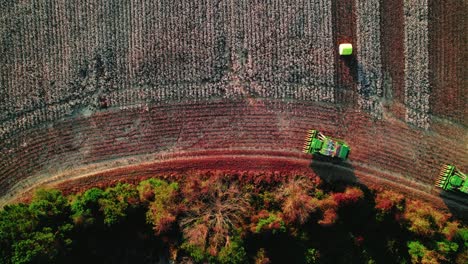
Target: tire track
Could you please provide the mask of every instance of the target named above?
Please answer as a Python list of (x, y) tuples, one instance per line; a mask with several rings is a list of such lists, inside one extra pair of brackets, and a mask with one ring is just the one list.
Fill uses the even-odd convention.
[[(0, 199), (0, 208), (10, 202), (30, 196), (33, 189), (39, 186), (52, 186), (64, 190), (68, 193), (95, 186), (101, 186), (118, 181), (126, 181), (150, 177), (156, 175), (162, 175), (166, 173), (172, 177), (189, 173), (194, 173), (206, 171), (217, 171), (231, 173), (273, 172), (285, 176), (301, 174), (308, 176), (320, 176), (323, 180), (332, 182), (336, 180), (352, 183), (360, 183), (372, 188), (384, 186), (384, 188), (398, 191), (406, 194), (408, 198), (424, 200), (441, 209), (447, 210), (447, 206), (462, 219), (467, 219), (468, 203), (462, 197), (449, 193), (442, 194), (438, 191), (431, 191), (434, 186), (411, 181), (401, 175), (370, 166), (366, 164), (354, 161), (337, 164), (316, 160), (300, 152), (280, 151), (263, 151), (248, 149), (230, 149), (228, 150), (215, 150), (192, 152), (185, 152), (161, 154), (155, 159), (154, 155), (144, 156), (138, 156), (131, 159), (121, 159), (78, 168), (45, 178), (25, 181), (17, 183), (10, 193)], [(335, 176), (317, 175), (313, 168), (326, 167), (331, 174)], [(346, 175), (337, 177), (340, 171)]]

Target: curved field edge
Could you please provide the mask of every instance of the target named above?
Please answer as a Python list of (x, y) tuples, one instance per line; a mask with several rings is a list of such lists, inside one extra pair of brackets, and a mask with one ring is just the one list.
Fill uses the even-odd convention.
[[(442, 210), (449, 211), (460, 219), (468, 219), (468, 204), (463, 196), (432, 190), (432, 185), (422, 184), (393, 173), (354, 162), (348, 163), (336, 164), (311, 158), (309, 155), (274, 151), (231, 150), (229, 151), (204, 151), (162, 155), (155, 161), (138, 163), (136, 159), (131, 160), (125, 159), (116, 161), (112, 164), (106, 164), (94, 165), (62, 173), (62, 174), (36, 181), (34, 185), (25, 190), (19, 190), (8, 200), (3, 200), (2, 204), (18, 201), (28, 201), (32, 196), (33, 191), (39, 187), (50, 187), (59, 189), (66, 194), (81, 192), (93, 187), (106, 187), (121, 182), (135, 183), (147, 178), (155, 177), (172, 178), (179, 178), (191, 174), (198, 175), (206, 173), (224, 173), (241, 177), (266, 177), (281, 179), (296, 175), (300, 175), (313, 178), (318, 176), (327, 183), (344, 182), (363, 185), (370, 189), (379, 190), (391, 190), (404, 194), (408, 198), (425, 201)], [(151, 157), (140, 157), (140, 162)], [(115, 168), (103, 168), (113, 166)]]
[[(384, 107), (383, 120), (375, 120), (368, 114), (353, 109), (319, 103), (249, 99), (231, 101), (221, 100), (185, 103), (170, 103), (153, 106), (137, 106), (126, 109), (110, 109), (87, 116), (79, 116), (29, 130), (22, 135), (9, 138), (1, 143), (4, 150), (0, 154), (0, 200), (5, 201), (33, 186), (71, 174), (76, 175), (95, 174), (107, 169), (144, 162), (158, 162), (176, 157), (211, 155), (213, 160), (220, 155), (236, 155), (235, 150), (244, 151), (253, 157), (261, 153), (262, 158), (282, 156), (292, 157), (302, 160), (302, 167), (310, 169), (310, 157), (301, 153), (304, 137), (307, 130), (313, 128), (335, 137), (344, 139), (351, 147), (350, 163), (356, 175), (370, 174), (386, 187), (396, 182), (401, 182), (401, 189), (408, 188), (410, 194), (415, 189), (431, 195), (439, 192), (433, 185), (442, 163), (455, 163), (465, 172), (468, 161), (466, 129), (441, 120), (431, 131), (418, 130), (395, 118)], [(244, 171), (243, 164), (239, 164), (235, 171)], [(187, 162), (180, 166), (190, 168), (191, 164)], [(263, 171), (275, 171), (266, 166)], [(256, 168), (254, 163), (249, 168)]]

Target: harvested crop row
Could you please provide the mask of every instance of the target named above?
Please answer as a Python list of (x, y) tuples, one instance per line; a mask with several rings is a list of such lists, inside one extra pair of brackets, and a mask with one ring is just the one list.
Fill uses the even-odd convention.
[(405, 98), (405, 73), (404, 36), (405, 32), (404, 25), (404, 14), (403, 1), (399, 0), (387, 0), (380, 2), (381, 10), (381, 40), (382, 62), (383, 79), (382, 82), (384, 92), (384, 96), (391, 104), (391, 113), (403, 121), (405, 118), (406, 110), (404, 106)]
[(459, 21), (466, 21), (467, 7), (466, 1), (449, 0), (445, 1), (429, 1), (429, 47), (431, 51), (429, 55), (430, 79), (432, 87), (430, 99), (431, 114), (438, 117), (449, 118), (454, 121), (464, 124), (468, 124), (468, 108), (465, 106), (468, 101), (466, 71), (466, 67), (460, 66), (466, 64), (466, 49), (463, 44), (468, 43), (468, 37), (466, 33), (468, 29), (467, 24)]

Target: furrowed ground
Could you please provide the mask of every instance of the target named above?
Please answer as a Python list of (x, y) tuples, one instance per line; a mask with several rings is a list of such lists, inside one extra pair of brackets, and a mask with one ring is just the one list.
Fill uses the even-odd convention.
[[(318, 175), (332, 180), (334, 176), (371, 185), (399, 190), (460, 212), (468, 212), (463, 196), (442, 193), (433, 187), (441, 163), (453, 163), (466, 172), (468, 168), (466, 101), (462, 45), (467, 27), (461, 22), (466, 14), (466, 6), (455, 0), (445, 1), (441, 4), (434, 1), (321, 0), (259, 1), (226, 0), (121, 2), (117, 1), (92, 0), (73, 3), (58, 1), (1, 2), (0, 35), (0, 205), (13, 200), (31, 188), (43, 184), (57, 184), (69, 190), (105, 182), (172, 171), (176, 174), (199, 170), (227, 170), (234, 172), (262, 171), (266, 173)], [(340, 165), (320, 162), (300, 152), (306, 131), (312, 127), (347, 141), (352, 149), (349, 162)], [(355, 55), (348, 58), (337, 56), (336, 49), (340, 42), (352, 42), (355, 47)]]

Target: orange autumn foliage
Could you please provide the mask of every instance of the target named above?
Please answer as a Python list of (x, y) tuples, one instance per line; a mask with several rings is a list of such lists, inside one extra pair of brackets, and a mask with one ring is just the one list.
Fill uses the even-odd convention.
[(432, 236), (436, 232), (441, 232), (446, 225), (448, 220), (451, 216), (450, 214), (440, 212), (428, 204), (420, 201), (415, 200), (411, 200), (406, 202), (406, 208), (404, 213), (403, 218), (409, 226), (408, 229), (416, 234), (423, 236)]
[(389, 191), (385, 190), (385, 191), (378, 192), (375, 198), (375, 208), (383, 212), (388, 212), (395, 208), (403, 209), (403, 205), (405, 201), (404, 197), (402, 194), (391, 191)]
[(291, 179), (281, 186), (277, 192), (276, 199), (281, 202), (281, 206), (282, 212), (284, 219), (287, 223), (297, 222), (301, 224), (306, 222), (311, 212), (315, 211), (317, 204), (312, 196), (309, 195), (309, 193), (314, 187), (313, 182), (309, 178), (299, 177), (301, 178), (296, 177)]

